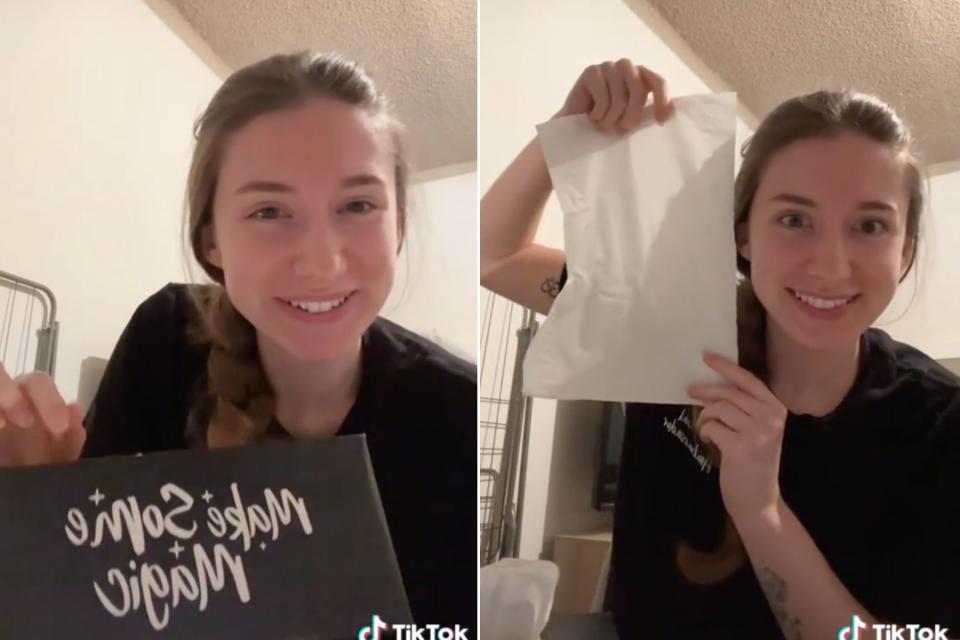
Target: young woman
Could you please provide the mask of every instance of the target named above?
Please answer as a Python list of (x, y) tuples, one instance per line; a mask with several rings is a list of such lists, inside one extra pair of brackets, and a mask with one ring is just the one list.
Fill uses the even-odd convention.
[(95, 456), (252, 443), (274, 438), (320, 438), (365, 432), (382, 503), (414, 618), (419, 624), (474, 625), (476, 598), (476, 368), (417, 335), (377, 316), (390, 291), (406, 225), (406, 169), (400, 146), (399, 126), (369, 77), (356, 65), (336, 55), (276, 55), (236, 72), (221, 86), (195, 128), (196, 145), (188, 178), (186, 223), (194, 258), (215, 283), (206, 286), (168, 285), (141, 304), (119, 340), (85, 421), (76, 404), (66, 405), (49, 376), (33, 373), (13, 381), (0, 368), (0, 456), (6, 464), (35, 464)]
[[(704, 360), (727, 382), (692, 386), (688, 393), (696, 406), (629, 405), (616, 511), (607, 603), (622, 638), (833, 638), (849, 624), (869, 639), (876, 623), (940, 625), (960, 633), (960, 474), (960, 381), (924, 354), (872, 327), (913, 265), (923, 204), (922, 180), (905, 125), (888, 106), (873, 97), (845, 92), (818, 92), (784, 102), (763, 121), (746, 147), (735, 187), (735, 234), (742, 282), (738, 292), (740, 364), (707, 353)], [(481, 279), (485, 287), (546, 314), (556, 293), (567, 277), (563, 252), (532, 243), (551, 183), (537, 140), (532, 141), (493, 184), (481, 203)], [(655, 117), (662, 124), (673, 110), (662, 77), (625, 59), (586, 68), (557, 116), (586, 114), (601, 131), (624, 134), (643, 124), (641, 110), (652, 92)], [(677, 432), (715, 453), (705, 468), (676, 436)]]

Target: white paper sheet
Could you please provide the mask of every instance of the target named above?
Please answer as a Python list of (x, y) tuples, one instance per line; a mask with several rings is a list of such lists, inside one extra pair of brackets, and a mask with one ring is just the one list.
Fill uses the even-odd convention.
[(662, 403), (691, 403), (685, 389), (691, 383), (718, 380), (718, 376), (701, 361), (705, 348), (736, 360), (736, 254), (733, 230), (735, 93), (676, 97), (674, 114), (662, 127), (652, 120), (626, 138), (598, 132), (584, 115), (556, 119), (537, 127), (557, 197), (563, 210), (568, 280), (528, 350), (524, 364), (524, 394), (540, 397)]

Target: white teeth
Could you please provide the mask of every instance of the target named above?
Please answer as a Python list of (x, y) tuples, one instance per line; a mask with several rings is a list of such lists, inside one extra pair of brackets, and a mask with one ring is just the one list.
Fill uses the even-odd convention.
[(310, 313), (326, 313), (340, 306), (346, 301), (348, 296), (336, 300), (315, 302), (287, 301), (290, 305)]
[(793, 291), (794, 295), (803, 302), (809, 305), (819, 309), (827, 310), (839, 307), (848, 303), (854, 298), (852, 297), (833, 299), (820, 298)]

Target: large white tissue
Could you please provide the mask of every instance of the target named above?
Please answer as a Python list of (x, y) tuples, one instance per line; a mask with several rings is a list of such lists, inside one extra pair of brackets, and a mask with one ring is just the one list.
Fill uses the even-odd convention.
[(538, 126), (539, 137), (563, 214), (568, 280), (525, 357), (524, 394), (549, 398), (689, 404), (686, 388), (690, 383), (718, 381), (718, 376), (701, 361), (705, 348), (737, 361), (735, 251), (733, 227), (733, 200), (735, 120), (735, 94), (725, 93), (676, 98), (674, 115), (661, 127), (648, 116), (646, 124), (629, 136), (619, 137), (597, 131), (585, 115), (560, 118)]

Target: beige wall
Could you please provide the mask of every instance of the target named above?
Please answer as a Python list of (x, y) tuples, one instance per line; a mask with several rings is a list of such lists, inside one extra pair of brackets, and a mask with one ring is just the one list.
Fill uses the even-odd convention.
[(941, 360), (941, 364), (943, 364), (947, 369), (960, 376), (960, 358), (950, 358), (948, 359)]

